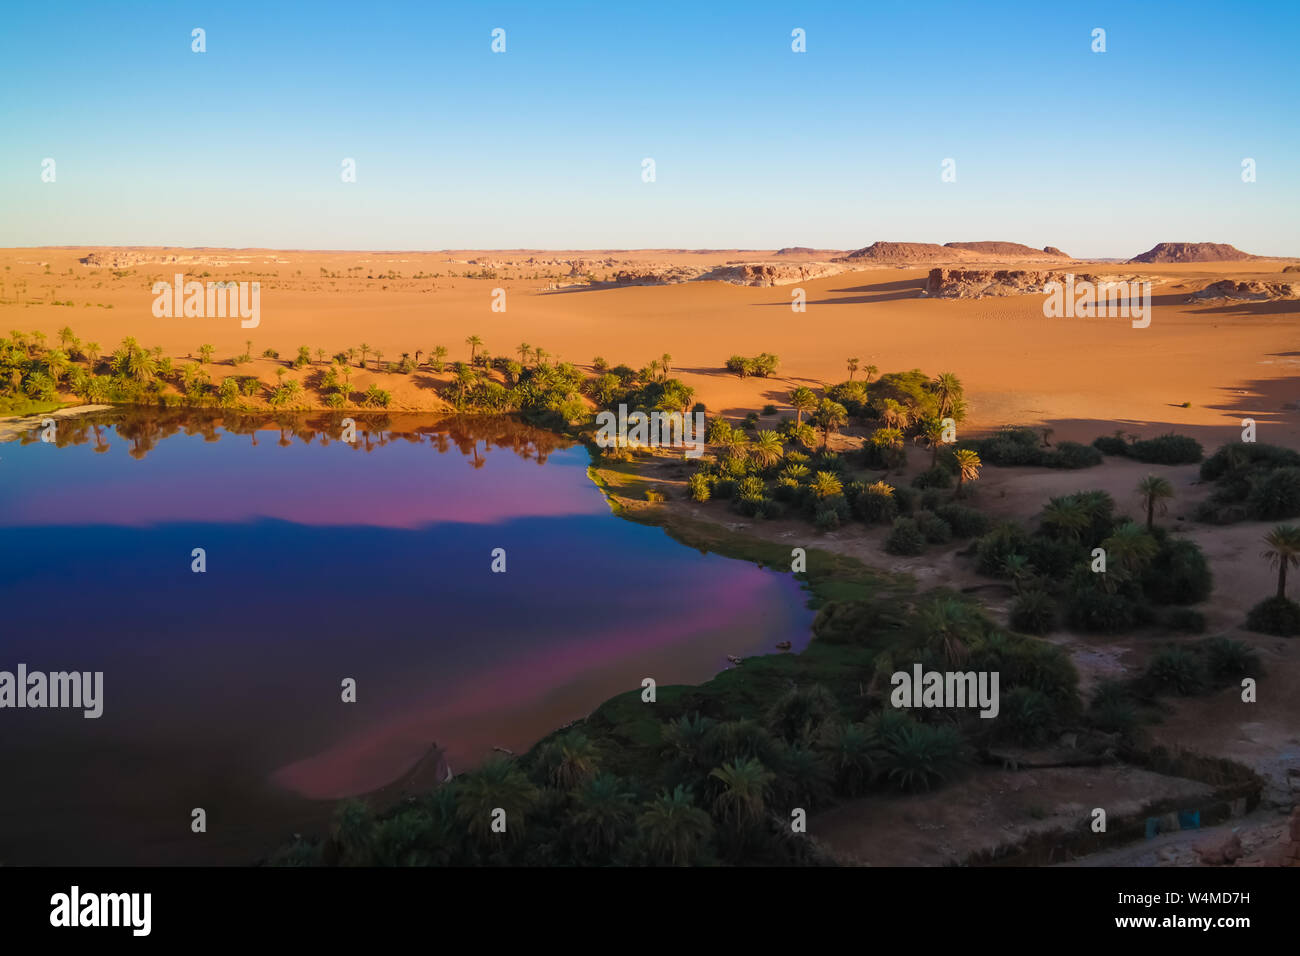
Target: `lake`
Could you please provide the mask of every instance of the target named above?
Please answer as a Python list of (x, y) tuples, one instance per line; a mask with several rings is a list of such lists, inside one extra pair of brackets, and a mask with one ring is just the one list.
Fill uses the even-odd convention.
[[(535, 741), (651, 676), (659, 685), (702, 682), (727, 666), (727, 656), (773, 653), (779, 640), (805, 647), (813, 614), (791, 576), (682, 546), (657, 529), (616, 518), (589, 477), (587, 449), (510, 419), (442, 419), (429, 415), (356, 416), (355, 442), (340, 441), (342, 416), (222, 416), (151, 408), (60, 420), (55, 443), (30, 436), (0, 445), (0, 670), (103, 672), (102, 717), (88, 720), (76, 709), (0, 709), (0, 864), (251, 863), (293, 833), (323, 831), (337, 799), (435, 780), (473, 765), (499, 747), (522, 753)], [(207, 833), (191, 832), (192, 809), (206, 811)], [(344, 701), (344, 681), (355, 682), (355, 701)]]

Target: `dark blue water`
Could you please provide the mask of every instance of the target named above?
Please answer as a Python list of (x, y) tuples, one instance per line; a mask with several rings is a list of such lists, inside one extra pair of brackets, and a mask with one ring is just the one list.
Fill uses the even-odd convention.
[[(726, 656), (773, 652), (778, 640), (806, 644), (812, 615), (790, 577), (684, 547), (656, 529), (616, 519), (586, 474), (588, 452), (511, 422), (447, 423), (394, 419), (360, 432), (355, 446), (327, 439), (331, 420), (264, 426), (134, 417), (60, 428), (63, 446), (38, 442), (0, 444), (0, 670), (103, 671), (104, 714), (92, 721), (78, 711), (0, 709), (0, 863), (239, 861), (252, 859), (281, 837), (317, 823), (335, 798), (374, 791), (404, 775), (436, 742), (453, 769), (473, 764), (496, 746), (522, 751), (541, 736), (650, 676), (661, 684), (700, 682), (726, 666)], [(190, 833), (190, 811), (207, 810), (208, 834)], [(340, 700), (345, 678), (356, 681), (356, 703)], [(206, 572), (191, 571), (195, 547), (206, 552)], [(505, 549), (506, 573), (490, 570), (497, 548)]]

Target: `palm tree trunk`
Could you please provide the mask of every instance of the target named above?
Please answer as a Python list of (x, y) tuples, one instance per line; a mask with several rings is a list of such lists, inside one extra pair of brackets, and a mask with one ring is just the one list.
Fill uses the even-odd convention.
[(1280, 599), (1285, 599), (1286, 574), (1287, 568), (1287, 559), (1284, 555), (1282, 559), (1279, 563), (1279, 580), (1277, 597)]
[(1152, 532), (1153, 528), (1154, 497), (1150, 497), (1148, 501), (1147, 530)]

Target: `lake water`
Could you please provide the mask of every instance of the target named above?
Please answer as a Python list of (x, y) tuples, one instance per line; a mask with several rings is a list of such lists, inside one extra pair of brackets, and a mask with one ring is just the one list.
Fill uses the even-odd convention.
[[(453, 771), (476, 763), (498, 746), (521, 752), (536, 740), (651, 676), (660, 684), (701, 682), (727, 666), (726, 656), (774, 652), (777, 641), (806, 645), (812, 614), (792, 577), (682, 546), (660, 530), (616, 518), (587, 476), (588, 451), (507, 419), (439, 421), (429, 416), (358, 417), (355, 443), (339, 442), (341, 416), (220, 418), (180, 412), (132, 411), (61, 421), (55, 444), (29, 438), (0, 446), (0, 671), (103, 671), (103, 716), (87, 720), (79, 710), (0, 709), (0, 864), (251, 862), (296, 831), (321, 832), (336, 799), (389, 787), (414, 769), (430, 784), (445, 769), (424, 759), (436, 742)], [(206, 810), (208, 833), (191, 833), (191, 809)], [(492, 572), (494, 549), (504, 549), (506, 573)], [(347, 678), (355, 680), (356, 702), (341, 700)], [(197, 548), (205, 550), (206, 571), (191, 570)]]

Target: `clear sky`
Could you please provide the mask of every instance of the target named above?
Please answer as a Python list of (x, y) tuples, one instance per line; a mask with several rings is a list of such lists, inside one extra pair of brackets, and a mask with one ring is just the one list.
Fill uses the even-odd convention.
[[(932, 241), (1006, 239), (1087, 256), (1131, 256), (1160, 241), (1221, 241), (1258, 254), (1300, 255), (1300, 4), (810, 2), (412, 3), (168, 2), (153, 3), (53, 2), (7, 5), (0, 29), (0, 246), (116, 244), (350, 249), (859, 247), (876, 240)], [(194, 27), (206, 29), (206, 54), (190, 51)], [(791, 52), (791, 30), (805, 29), (807, 53)], [(506, 30), (506, 53), (491, 52), (491, 30)], [(356, 183), (340, 181), (343, 158), (356, 160)], [(1242, 183), (1242, 159), (1256, 160), (1257, 182)], [(1107, 52), (1092, 53), (1092, 30), (1105, 28)], [(941, 162), (955, 159), (956, 182), (941, 182)], [(655, 159), (656, 182), (642, 182), (642, 159)], [(55, 159), (55, 183), (41, 182), (43, 159)]]

